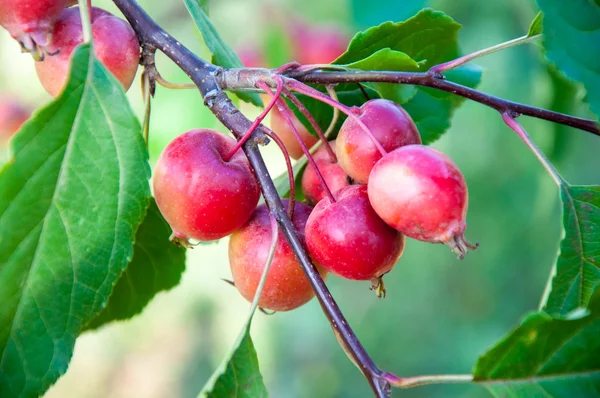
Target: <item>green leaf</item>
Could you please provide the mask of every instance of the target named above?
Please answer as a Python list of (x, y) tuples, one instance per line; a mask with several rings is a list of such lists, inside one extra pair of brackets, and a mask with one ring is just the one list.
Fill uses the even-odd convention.
[[(333, 63), (343, 65), (359, 65), (363, 63), (368, 66), (387, 65), (386, 61), (382, 59), (385, 55), (395, 58), (401, 57), (398, 52), (406, 56), (393, 70), (414, 71), (415, 65), (419, 65), (421, 70), (426, 70), (435, 65), (457, 58), (461, 55), (458, 44), (458, 35), (461, 25), (442, 12), (429, 9), (424, 9), (415, 16), (403, 22), (385, 22), (378, 26), (370, 28), (355, 35), (346, 51)], [(450, 126), (450, 119), (454, 110), (461, 104), (464, 99), (447, 93), (439, 93), (427, 88), (410, 86), (410, 91), (404, 93), (379, 85), (375, 87), (382, 97), (401, 103), (414, 119), (425, 144), (431, 143), (441, 136)], [(474, 88), (480, 83), (481, 69), (475, 65), (470, 64), (446, 73), (446, 79)], [(373, 56), (377, 63), (367, 61)]]
[(38, 112), (22, 128), (12, 142), (13, 157), (0, 173), (0, 306), (0, 397), (38, 397), (65, 372), (73, 352), (75, 340), (85, 325), (99, 313), (106, 304), (117, 280), (132, 258), (134, 235), (148, 207), (150, 169), (147, 161), (148, 155), (141, 133), (141, 128), (132, 111), (121, 86), (91, 53), (89, 44), (76, 48), (73, 56), (71, 76), (65, 91), (60, 97)]
[(543, 30), (543, 14), (542, 12), (538, 12), (538, 13), (532, 22), (529, 29), (527, 36), (528, 37), (536, 36), (537, 35), (542, 34)]
[(170, 242), (171, 228), (161, 214), (153, 198), (151, 201), (147, 213), (136, 234), (132, 260), (125, 271), (121, 276), (114, 288), (107, 305), (98, 316), (87, 325), (86, 329), (95, 329), (111, 321), (128, 319), (141, 312), (143, 309), (158, 292), (168, 290), (177, 285), (185, 268), (185, 249)]
[(548, 313), (554, 315), (564, 315), (578, 308), (586, 308), (593, 294), (600, 284), (600, 186), (561, 186), (561, 198), (563, 205), (563, 217), (564, 237), (560, 246), (560, 254), (556, 263), (556, 274), (552, 281), (552, 287), (543, 309)]
[(377, 51), (365, 58), (345, 65), (346, 67), (365, 70), (381, 70), (404, 71), (419, 71), (419, 64), (406, 54), (400, 51), (391, 50), (390, 48), (384, 48)]
[(600, 394), (600, 312), (600, 295), (596, 295), (592, 305), (594, 312), (590, 315), (571, 320), (555, 319), (542, 312), (530, 314), (517, 329), (512, 332), (498, 344), (479, 359), (474, 370), (475, 381), (484, 384), (493, 395), (499, 397), (592, 397)]
[(250, 324), (248, 324), (243, 332), (242, 337), (236, 344), (231, 355), (226, 358), (221, 370), (216, 372), (213, 376), (213, 380), (209, 381), (200, 394), (201, 397), (218, 398), (226, 397), (247, 398), (259, 398), (268, 396), (260, 370), (257, 355), (250, 334)]
[[(304, 201), (305, 197), (301, 189), (301, 180), (305, 169), (307, 164), (307, 160), (306, 157), (302, 157), (292, 168), (294, 177), (296, 198), (299, 201)], [(275, 186), (280, 197), (284, 198), (288, 198), (290, 195), (290, 186), (288, 173), (287, 171), (276, 177), (273, 181)]]
[(592, 112), (600, 117), (600, 5), (589, 0), (574, 0), (570, 1), (556, 0), (537, 0), (538, 4), (544, 15), (544, 45), (546, 49), (546, 57), (570, 78), (583, 84), (587, 92), (586, 100), (589, 104)]
[[(183, 0), (193, 20), (201, 34), (208, 48), (212, 54), (212, 63), (227, 68), (243, 68), (244, 66), (236, 54), (222, 39), (202, 8), (203, 0)], [(234, 92), (240, 99), (246, 102), (251, 103), (259, 107), (263, 106), (262, 102), (257, 93)]]

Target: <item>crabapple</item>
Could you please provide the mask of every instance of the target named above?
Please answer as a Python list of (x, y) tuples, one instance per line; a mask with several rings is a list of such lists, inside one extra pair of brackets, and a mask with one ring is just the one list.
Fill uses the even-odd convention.
[[(135, 76), (139, 62), (140, 52), (139, 42), (131, 26), (125, 21), (101, 9), (92, 7), (91, 21), (95, 54), (102, 63), (117, 79), (126, 90), (129, 88)], [(42, 61), (35, 62), (36, 71), (43, 86), (49, 94), (55, 97), (61, 92), (65, 85), (69, 74), (71, 56), (75, 47), (83, 42), (83, 35), (79, 7), (63, 9), (57, 20), (52, 42), (48, 47), (49, 52), (57, 52), (57, 54), (47, 57)]]
[[(366, 125), (383, 148), (388, 152), (405, 145), (422, 143), (418, 130), (408, 113), (399, 105), (389, 100), (383, 99), (374, 99), (366, 102), (356, 110), (358, 118)], [(362, 184), (366, 184), (371, 170), (377, 161), (383, 156), (377, 148), (370, 137), (352, 117), (348, 117), (341, 126), (337, 140), (338, 159), (341, 166), (351, 178)]]
[(422, 241), (447, 244), (461, 258), (468, 250), (477, 248), (464, 238), (466, 212), (468, 204), (468, 192), (464, 178), (459, 169), (450, 158), (438, 150), (423, 145), (407, 145), (390, 152), (377, 163), (371, 172), (368, 185), (368, 193), (371, 204), (379, 216), (388, 224), (409, 237)]
[[(279, 137), (283, 142), (291, 158), (298, 159), (304, 154), (301, 147), (287, 122), (286, 118), (282, 115), (277, 106), (274, 106), (270, 112), (271, 118), (270, 127)], [(292, 112), (291, 116), (295, 127), (305, 145), (310, 149), (318, 141), (318, 137), (312, 135), (297, 117)]]
[[(265, 205), (261, 205), (256, 210), (248, 222), (241, 228), (231, 235), (229, 243), (229, 261), (234, 283), (239, 292), (249, 301), (253, 300), (265, 266), (268, 253), (272, 244), (272, 233), (269, 210)], [(312, 288), (297, 259), (291, 247), (280, 230), (274, 256), (258, 305), (261, 307), (276, 311), (288, 311), (299, 307), (309, 301), (314, 295)], [(302, 242), (305, 240), (305, 225), (311, 211), (310, 207), (301, 203), (296, 203), (292, 221)], [(324, 280), (328, 272), (316, 264), (319, 273)], [(283, 205), (287, 206), (287, 200), (283, 200)]]
[(237, 150), (228, 162), (224, 160), (236, 143), (234, 139), (211, 129), (195, 129), (180, 135), (167, 146), (158, 159), (154, 173), (154, 192), (157, 204), (161, 212), (173, 230), (173, 239), (185, 245), (189, 238), (205, 241), (215, 240), (226, 236), (243, 225), (250, 217), (257, 205), (260, 193), (257, 181), (243, 152)]
[(309, 26), (303, 22), (297, 21), (291, 25), (290, 34), (290, 39), (292, 43), (293, 53), (295, 60), (302, 64), (327, 64), (332, 62), (346, 51), (349, 40), (341, 30), (332, 26)]
[[(352, 183), (348, 176), (340, 166), (337, 161), (333, 162), (328, 152), (324, 146), (320, 146), (314, 154), (313, 157), (327, 185), (332, 193), (336, 192)], [(316, 204), (322, 199), (327, 196), (327, 194), (317, 174), (310, 163), (306, 167), (302, 180), (302, 189), (309, 203)], [(328, 142), (335, 154), (335, 148), (336, 142), (333, 140)]]
[(7, 29), (11, 36), (19, 42), (24, 50), (34, 52), (38, 51), (38, 47), (44, 51), (50, 42), (56, 19), (67, 4), (67, 0), (2, 0), (0, 3), (0, 25)]
[(390, 271), (401, 256), (403, 252), (405, 240), (402, 234), (388, 225), (379, 217), (370, 204), (366, 185), (353, 185), (342, 189), (335, 194), (336, 202), (332, 202), (328, 196), (322, 199), (315, 207), (306, 224), (306, 242), (308, 250), (311, 256), (328, 271), (344, 278), (356, 280), (372, 280), (374, 288), (378, 286), (383, 275)]
[(14, 133), (16, 133), (21, 126), (29, 117), (31, 113), (31, 110), (22, 104), (15, 100), (7, 97), (0, 97), (0, 141), (8, 140)]

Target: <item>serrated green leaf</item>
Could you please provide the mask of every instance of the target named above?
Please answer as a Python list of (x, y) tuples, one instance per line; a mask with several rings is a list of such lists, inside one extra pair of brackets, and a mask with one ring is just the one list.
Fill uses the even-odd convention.
[(528, 32), (527, 37), (530, 37), (541, 34), (543, 31), (543, 14), (542, 12), (538, 12), (538, 13), (534, 19), (531, 24)]
[(579, 397), (594, 397), (600, 394), (600, 312), (600, 295), (596, 295), (592, 303), (593, 314), (574, 320), (554, 319), (543, 312), (530, 314), (522, 324), (478, 360), (474, 370), (475, 381), (484, 384), (496, 397), (544, 397), (564, 398)]
[(89, 45), (82, 45), (75, 50), (71, 68), (72, 74), (64, 93), (60, 97), (38, 112), (22, 128), (12, 141), (13, 157), (0, 173), (0, 306), (0, 397), (38, 397), (65, 372), (73, 352), (75, 340), (85, 325), (98, 314), (106, 304), (114, 285), (132, 257), (134, 235), (146, 211), (150, 193), (148, 181), (150, 173), (147, 151), (141, 133), (141, 128), (132, 111), (121, 86), (91, 53)]
[(114, 288), (107, 305), (98, 316), (87, 325), (85, 329), (95, 329), (111, 321), (128, 319), (141, 312), (144, 308), (157, 293), (170, 289), (177, 285), (185, 268), (185, 249), (170, 242), (171, 228), (161, 214), (153, 198), (151, 201), (147, 213), (136, 234), (132, 260), (127, 267), (126, 271), (122, 274)]
[(247, 325), (240, 341), (236, 343), (232, 355), (226, 359), (224, 369), (220, 372), (215, 373), (216, 378), (207, 384), (199, 396), (201, 397), (214, 398), (232, 397), (241, 398), (260, 398), (268, 396), (260, 370), (257, 355), (249, 332), (250, 326)]
[[(420, 66), (423, 71), (433, 66), (459, 57), (458, 35), (461, 25), (442, 12), (429, 9), (424, 9), (415, 16), (403, 22), (385, 22), (378, 26), (370, 28), (355, 35), (346, 52), (333, 62), (342, 65), (356, 64), (387, 48), (388, 54), (403, 53)], [(435, 92), (426, 88), (409, 86), (408, 99), (404, 93), (398, 92), (386, 85), (382, 90), (380, 85), (376, 87), (382, 97), (402, 104), (415, 120), (425, 144), (432, 143), (448, 129), (453, 111), (462, 103), (463, 99), (448, 93)], [(481, 69), (475, 65), (469, 64), (446, 73), (446, 79), (474, 88), (480, 83)], [(414, 65), (405, 60), (405, 64), (392, 70), (415, 71)], [(406, 66), (413, 69), (403, 69)]]
[(563, 219), (564, 237), (560, 246), (560, 252), (556, 265), (556, 274), (552, 281), (552, 287), (544, 307), (545, 311), (553, 315), (564, 315), (578, 308), (587, 308), (591, 297), (600, 284), (600, 186), (561, 186), (561, 198), (563, 205)]
[(587, 92), (586, 100), (589, 104), (592, 112), (600, 117), (600, 5), (587, 0), (575, 0), (571, 1), (555, 0), (538, 0), (537, 2), (544, 15), (544, 45), (546, 49), (546, 57), (570, 78), (583, 84)]
[[(203, 0), (183, 0), (194, 22), (201, 34), (208, 48), (212, 54), (212, 63), (227, 68), (243, 68), (244, 66), (236, 54), (222, 39), (204, 11), (202, 7)], [(256, 93), (248, 93), (236, 91), (235, 93), (237, 97), (246, 102), (251, 103), (259, 107), (263, 106), (261, 99)]]
[(343, 65), (350, 68), (366, 70), (381, 70), (404, 71), (419, 71), (419, 64), (406, 54), (400, 51), (396, 51), (389, 48), (383, 48), (373, 53), (367, 57), (351, 63)]

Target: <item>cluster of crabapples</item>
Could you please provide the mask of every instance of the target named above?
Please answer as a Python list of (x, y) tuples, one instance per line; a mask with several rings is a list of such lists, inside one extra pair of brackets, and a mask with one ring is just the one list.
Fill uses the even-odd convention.
[[(79, 7), (70, 7), (78, 2), (73, 0), (1, 0), (0, 5), (0, 23), (21, 46), (23, 51), (32, 53), (36, 61), (35, 68), (41, 84), (50, 95), (57, 97), (64, 88), (69, 74), (71, 57), (75, 47), (84, 41), (84, 37)], [(95, 53), (100, 62), (112, 73), (126, 90), (130, 87), (137, 71), (140, 55), (140, 46), (134, 31), (127, 22), (99, 8), (92, 7), (90, 11), (91, 27)]]
[[(292, 222), (322, 278), (331, 273), (346, 279), (370, 281), (380, 296), (383, 292), (382, 277), (392, 269), (403, 253), (406, 237), (433, 243), (445, 243), (461, 257), (473, 246), (464, 237), (468, 194), (463, 176), (452, 160), (438, 150), (422, 145), (418, 130), (407, 112), (396, 103), (383, 99), (373, 99), (354, 109), (341, 127), (336, 139), (314, 150), (314, 163), (308, 165), (302, 179), (302, 188), (308, 203), (294, 203)], [(258, 182), (244, 153), (236, 147), (237, 141), (214, 130), (199, 129), (186, 132), (171, 142), (162, 153), (156, 165), (153, 184), (157, 203), (162, 213), (173, 229), (173, 240), (186, 245), (190, 240), (209, 241), (229, 236), (229, 259), (234, 285), (247, 300), (251, 301), (257, 289), (272, 243), (272, 227), (270, 212), (265, 204), (257, 206), (260, 194)], [(313, 290), (290, 246), (280, 231), (272, 262), (258, 306), (276, 311), (287, 311), (303, 305), (313, 297)], [(290, 127), (274, 122), (273, 131), (280, 137), (290, 134)], [(301, 155), (291, 153), (295, 159)]]

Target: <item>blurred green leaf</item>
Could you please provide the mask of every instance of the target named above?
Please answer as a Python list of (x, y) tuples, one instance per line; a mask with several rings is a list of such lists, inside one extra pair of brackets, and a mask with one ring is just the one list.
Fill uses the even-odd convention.
[(39, 396), (65, 372), (72, 356), (75, 339), (87, 323), (96, 316), (106, 304), (115, 284), (132, 257), (134, 235), (148, 207), (150, 169), (147, 162), (148, 155), (141, 133), (141, 128), (119, 83), (92, 54), (89, 45), (81, 45), (73, 54), (70, 80), (63, 94), (37, 113), (22, 128), (12, 141), (13, 157), (0, 173), (0, 312), (0, 397)]
[(530, 37), (543, 33), (543, 14), (542, 12), (538, 12), (538, 13), (534, 19), (531, 24), (528, 32), (527, 37)]
[(85, 329), (95, 329), (111, 321), (128, 319), (141, 312), (150, 301), (158, 292), (170, 289), (178, 284), (185, 269), (185, 249), (170, 242), (171, 228), (161, 214), (153, 198), (151, 199), (147, 213), (136, 234), (132, 260), (125, 271), (121, 276), (114, 288), (107, 305), (98, 316), (87, 325)]
[(273, 68), (280, 66), (288, 62), (292, 59), (292, 50), (293, 46), (289, 39), (288, 35), (278, 26), (274, 25), (267, 25), (264, 46), (262, 47), (266, 48), (265, 55), (267, 64), (266, 66)]
[(552, 281), (552, 287), (543, 310), (552, 315), (564, 315), (578, 308), (586, 308), (592, 295), (600, 284), (600, 187), (594, 186), (561, 186), (561, 198), (563, 205), (563, 217), (564, 237), (560, 246), (560, 253), (556, 265), (556, 274)]
[[(183, 0), (193, 20), (201, 34), (208, 48), (212, 54), (212, 63), (227, 68), (242, 68), (243, 65), (236, 53), (224, 42), (207, 16), (202, 7), (206, 5), (203, 0)], [(259, 107), (263, 106), (262, 102), (258, 94), (253, 93), (235, 92), (237, 97), (246, 102), (251, 103)]]
[(567, 2), (560, 0), (537, 0), (538, 4), (544, 15), (544, 45), (546, 49), (546, 57), (570, 78), (583, 84), (587, 92), (586, 100), (589, 104), (591, 111), (600, 117), (600, 5), (587, 0), (575, 0)]
[[(573, 82), (567, 78), (552, 65), (548, 63), (547, 70), (551, 81), (552, 91), (552, 95), (547, 109), (566, 114), (575, 114), (576, 104), (578, 103), (577, 94), (577, 88)], [(563, 124), (553, 123), (552, 126), (554, 133), (552, 149), (548, 153), (548, 157), (555, 163), (564, 159), (566, 155), (570, 152), (573, 142), (572, 128)]]
[(243, 338), (236, 344), (231, 355), (226, 360), (224, 369), (214, 375), (218, 376), (215, 380), (208, 383), (200, 394), (200, 397), (215, 398), (231, 397), (242, 398), (260, 398), (268, 396), (260, 370), (257, 355), (249, 332), (250, 328), (248, 324), (243, 334)]
[[(292, 168), (294, 177), (296, 198), (299, 201), (303, 201), (305, 198), (301, 188), (301, 180), (305, 169), (307, 164), (307, 160), (306, 157), (302, 157)], [(290, 193), (290, 188), (288, 172), (286, 171), (274, 179), (273, 181), (280, 197), (285, 198), (289, 197)]]
[(495, 397), (594, 397), (600, 394), (600, 312), (600, 295), (596, 295), (592, 303), (594, 311), (591, 315), (572, 320), (554, 319), (543, 312), (531, 314), (525, 318), (522, 324), (478, 360), (474, 370), (475, 381), (484, 384)]
[(380, 0), (375, 3), (371, 0), (351, 0), (350, 4), (353, 20), (358, 27), (363, 28), (376, 25), (391, 19), (400, 20), (406, 19), (412, 16), (420, 10), (427, 2), (427, 0), (405, 0), (401, 1), (395, 0)]
[[(398, 52), (407, 56), (402, 65), (398, 65), (393, 70), (415, 71), (414, 66), (417, 62), (423, 71), (435, 65), (457, 58), (461, 55), (458, 45), (458, 35), (461, 25), (442, 12), (429, 9), (424, 9), (415, 16), (403, 22), (386, 22), (356, 34), (350, 43), (348, 50), (333, 63), (343, 65), (355, 65), (379, 52), (381, 52), (376, 59), (381, 66), (387, 63), (379, 58), (385, 54), (398, 58)], [(386, 85), (385, 89), (376, 86), (382, 97), (401, 103), (414, 119), (425, 144), (431, 143), (437, 139), (448, 129), (453, 110), (461, 104), (464, 99), (445, 93), (437, 93), (427, 88), (417, 87), (407, 93), (413, 97), (406, 98), (403, 92), (398, 93)], [(446, 79), (474, 88), (480, 83), (481, 69), (475, 65), (469, 64), (446, 73)]]

